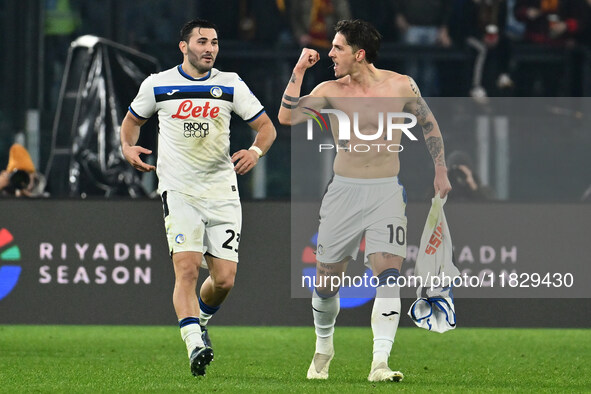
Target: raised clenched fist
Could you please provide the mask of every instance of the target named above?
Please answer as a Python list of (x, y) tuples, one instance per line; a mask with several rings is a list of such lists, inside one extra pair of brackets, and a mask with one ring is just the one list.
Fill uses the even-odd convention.
[(316, 50), (308, 48), (303, 48), (302, 52), (300, 56), (295, 68), (306, 69), (311, 67), (319, 61), (320, 57), (319, 53)]

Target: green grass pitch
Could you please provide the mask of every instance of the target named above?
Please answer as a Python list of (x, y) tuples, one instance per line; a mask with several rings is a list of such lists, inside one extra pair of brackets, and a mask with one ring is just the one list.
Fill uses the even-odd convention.
[(314, 348), (313, 327), (219, 327), (212, 325), (209, 329), (215, 352), (215, 358), (205, 377), (195, 378), (190, 373), (185, 349), (177, 327), (91, 326), (0, 326), (0, 392), (180, 392), (184, 391), (225, 393), (252, 392), (332, 393), (404, 391), (411, 392), (591, 392), (591, 330), (563, 329), (480, 329), (460, 328), (444, 334), (431, 333), (418, 328), (399, 328), (389, 366), (403, 372), (406, 378), (400, 383), (371, 383), (366, 380), (369, 371), (372, 338), (370, 328), (353, 328), (337, 327), (335, 338), (336, 353), (328, 381), (307, 381), (305, 377)]

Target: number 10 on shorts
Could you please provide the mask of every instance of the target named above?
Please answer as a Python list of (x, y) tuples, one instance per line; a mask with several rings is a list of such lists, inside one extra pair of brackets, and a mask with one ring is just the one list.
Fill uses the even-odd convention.
[(395, 240), (397, 244), (402, 246), (405, 245), (405, 231), (403, 227), (401, 226), (397, 226), (395, 230), (393, 224), (388, 224), (387, 227), (390, 231), (389, 243), (394, 243), (394, 239)]

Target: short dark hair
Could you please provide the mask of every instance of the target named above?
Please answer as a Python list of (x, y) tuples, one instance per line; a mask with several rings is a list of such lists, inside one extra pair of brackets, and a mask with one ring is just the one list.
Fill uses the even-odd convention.
[(364, 49), (366, 56), (367, 63), (374, 63), (377, 59), (382, 37), (382, 36), (373, 25), (368, 22), (357, 19), (355, 20), (342, 20), (338, 22), (335, 28), (335, 32), (343, 35), (347, 41), (348, 44), (355, 48), (355, 50)]
[(23, 170), (15, 170), (10, 173), (9, 183), (4, 190), (8, 193), (15, 194), (17, 190), (22, 190), (27, 189), (30, 183), (30, 178), (29, 173)]
[(197, 18), (185, 23), (180, 32), (180, 37), (181, 41), (189, 42), (190, 37), (192, 32), (194, 28), (205, 28), (214, 29), (218, 35), (219, 34), (217, 26), (213, 23), (209, 21), (202, 19)]

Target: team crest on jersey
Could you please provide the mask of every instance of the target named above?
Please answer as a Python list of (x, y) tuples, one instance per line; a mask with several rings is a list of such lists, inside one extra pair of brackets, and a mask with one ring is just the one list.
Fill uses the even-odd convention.
[(185, 242), (185, 235), (183, 234), (179, 234), (175, 237), (175, 241), (177, 244), (181, 244)]
[(217, 86), (215, 86), (210, 89), (210, 91), (211, 95), (215, 98), (219, 98), (221, 97), (223, 93), (221, 88)]
[(323, 255), (324, 253), (323, 245), (322, 244), (318, 244), (317, 249), (317, 254), (319, 255)]

